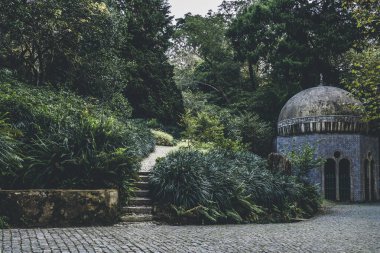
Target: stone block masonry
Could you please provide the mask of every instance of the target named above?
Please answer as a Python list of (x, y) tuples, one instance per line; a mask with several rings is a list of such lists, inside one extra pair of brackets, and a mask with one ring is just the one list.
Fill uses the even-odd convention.
[[(379, 149), (378, 138), (373, 136), (368, 136), (360, 134), (346, 134), (332, 133), (330, 134), (309, 134), (293, 136), (279, 136), (277, 139), (277, 153), (286, 154), (292, 150), (301, 148), (307, 145), (315, 148), (315, 155), (325, 159), (334, 159), (337, 163), (342, 159), (348, 159), (350, 163), (351, 187), (351, 201), (365, 201), (363, 174), (364, 169), (363, 167), (364, 159), (368, 156), (369, 152), (376, 164), (374, 177), (378, 180), (379, 176), (379, 170), (378, 166), (379, 162)], [(309, 176), (311, 182), (319, 186), (323, 196), (324, 192), (323, 185), (323, 167), (314, 169)], [(339, 152), (341, 156), (340, 158), (334, 158), (334, 152)], [(374, 186), (379, 190), (380, 182), (376, 181)]]
[(110, 190), (19, 190), (15, 191), (11, 190), (0, 190), (0, 215), (8, 217), (10, 224), (14, 226), (31, 227), (63, 226), (84, 225), (109, 224), (117, 220), (118, 208), (118, 190), (108, 189)]

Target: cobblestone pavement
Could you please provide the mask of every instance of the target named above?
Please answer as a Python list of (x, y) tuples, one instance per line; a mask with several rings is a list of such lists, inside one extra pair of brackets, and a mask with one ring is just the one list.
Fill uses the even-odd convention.
[(174, 147), (168, 146), (156, 146), (154, 152), (151, 153), (148, 157), (143, 160), (141, 165), (141, 169), (140, 171), (146, 172), (151, 170), (154, 166), (156, 162), (156, 159), (159, 158), (164, 157), (172, 151), (176, 150), (177, 148), (175, 145)]
[(109, 227), (73, 228), (55, 229), (22, 229), (0, 230), (0, 252), (113, 252), (233, 252), (380, 252), (380, 204), (361, 204), (359, 205), (338, 205), (331, 208), (326, 214), (318, 216), (308, 221), (289, 224), (241, 225), (201, 226), (179, 226), (157, 225), (152, 223), (128, 224)]

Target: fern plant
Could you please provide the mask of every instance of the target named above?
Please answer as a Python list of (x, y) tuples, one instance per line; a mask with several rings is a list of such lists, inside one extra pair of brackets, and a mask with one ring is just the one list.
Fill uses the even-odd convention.
[(17, 132), (6, 120), (6, 115), (2, 115), (0, 118), (0, 188), (5, 187), (10, 184), (17, 176), (17, 170), (21, 169), (22, 160), (19, 149), (19, 142), (16, 140)]

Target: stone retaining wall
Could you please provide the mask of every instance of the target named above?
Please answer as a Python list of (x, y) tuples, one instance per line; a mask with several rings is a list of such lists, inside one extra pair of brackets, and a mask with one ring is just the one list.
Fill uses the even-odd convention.
[(117, 220), (118, 194), (117, 190), (110, 189), (108, 190), (13, 190), (0, 190), (0, 215), (8, 217), (10, 224), (14, 226), (36, 227), (57, 226), (88, 225), (95, 225), (108, 224)]

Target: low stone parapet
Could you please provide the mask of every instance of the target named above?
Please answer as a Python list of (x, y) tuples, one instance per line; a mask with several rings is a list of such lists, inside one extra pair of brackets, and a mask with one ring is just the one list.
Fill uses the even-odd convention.
[(0, 216), (5, 216), (9, 219), (9, 223), (14, 226), (31, 227), (91, 225), (100, 225), (114, 223), (118, 217), (118, 191), (113, 189), (106, 190), (0, 190)]

